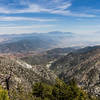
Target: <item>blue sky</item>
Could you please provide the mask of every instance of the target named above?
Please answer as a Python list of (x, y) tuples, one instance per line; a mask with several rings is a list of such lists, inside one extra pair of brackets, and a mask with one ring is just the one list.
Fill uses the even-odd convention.
[(73, 32), (79, 34), (98, 34), (100, 30), (100, 1), (98, 0), (0, 0), (0, 34), (16, 34), (25, 33), (40, 32), (59, 31)]

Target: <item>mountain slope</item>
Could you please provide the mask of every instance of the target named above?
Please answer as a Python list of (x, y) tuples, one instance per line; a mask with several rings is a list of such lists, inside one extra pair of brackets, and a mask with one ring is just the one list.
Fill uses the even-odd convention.
[(49, 41), (38, 39), (33, 39), (35, 38), (31, 39), (25, 39), (13, 42), (8, 43), (0, 44), (0, 53), (18, 53), (16, 52), (22, 53), (32, 51), (40, 51), (41, 49), (41, 51), (49, 48), (53, 46), (54, 45), (56, 44), (54, 43), (55, 44), (49, 42)]
[(93, 47), (88, 47), (81, 49), (76, 52), (72, 53), (70, 53), (67, 55), (59, 59), (52, 64), (50, 68), (55, 71), (55, 72), (62, 80), (63, 78), (65, 82), (67, 82), (72, 79), (75, 78), (77, 81), (79, 85), (80, 86), (82, 87), (90, 93), (96, 95), (100, 96), (100, 46), (97, 46)]
[(1, 83), (3, 87), (7, 88), (7, 84), (9, 84), (9, 88), (12, 89), (16, 89), (19, 85), (24, 86), (24, 89), (30, 91), (31, 91), (31, 89), (32, 85), (36, 82), (45, 82), (51, 84), (53, 84), (55, 82), (56, 76), (47, 68), (43, 66), (32, 66), (20, 60), (7, 57), (0, 57), (0, 85)]
[(46, 65), (50, 62), (54, 61), (59, 58), (69, 53), (70, 52), (75, 51), (80, 48), (78, 47), (70, 47), (66, 48), (57, 48), (45, 51), (45, 52), (37, 54), (33, 54), (33, 56), (31, 52), (31, 55), (28, 55), (28, 53), (25, 57), (21, 57), (21, 61), (22, 60), (32, 65)]

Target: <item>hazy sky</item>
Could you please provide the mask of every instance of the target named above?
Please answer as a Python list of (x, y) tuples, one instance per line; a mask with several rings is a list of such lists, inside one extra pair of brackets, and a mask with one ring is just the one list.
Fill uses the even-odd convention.
[(85, 34), (98, 33), (99, 35), (100, 27), (100, 0), (0, 0), (0, 34), (25, 33), (39, 32), (58, 31), (75, 32), (73, 33)]

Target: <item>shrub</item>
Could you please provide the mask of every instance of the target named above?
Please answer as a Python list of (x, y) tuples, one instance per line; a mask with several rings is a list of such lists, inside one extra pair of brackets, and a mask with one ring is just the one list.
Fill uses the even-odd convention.
[(6, 90), (2, 89), (1, 85), (0, 88), (0, 100), (9, 100), (8, 93)]
[(33, 96), (34, 96), (39, 99), (35, 99), (37, 100), (96, 100), (92, 98), (90, 99), (87, 93), (77, 86), (76, 82), (73, 80), (68, 85), (62, 81), (58, 79), (57, 78), (56, 83), (55, 85), (49, 85), (45, 83), (40, 83), (42, 82), (38, 83), (35, 83), (33, 86), (33, 94), (32, 92)]

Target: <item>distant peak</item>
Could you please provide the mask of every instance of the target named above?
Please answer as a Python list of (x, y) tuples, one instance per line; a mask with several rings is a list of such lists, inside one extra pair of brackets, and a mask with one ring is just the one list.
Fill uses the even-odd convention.
[(71, 32), (65, 32), (57, 31), (53, 31), (51, 32), (47, 32), (50, 34), (74, 34)]

